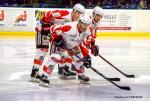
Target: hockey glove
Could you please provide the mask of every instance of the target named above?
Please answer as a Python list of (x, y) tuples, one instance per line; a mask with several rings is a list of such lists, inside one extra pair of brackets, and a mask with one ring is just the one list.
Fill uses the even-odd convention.
[(83, 63), (85, 64), (83, 64), (86, 68), (90, 68), (91, 66), (91, 57), (89, 56), (85, 56), (87, 57), (83, 57)]
[(62, 47), (60, 48), (65, 47), (65, 43), (62, 37), (63, 36), (58, 36), (58, 38), (54, 39), (54, 42), (57, 47)]
[(99, 52), (99, 47), (97, 45), (93, 44), (91, 44), (91, 52), (94, 56), (98, 56)]

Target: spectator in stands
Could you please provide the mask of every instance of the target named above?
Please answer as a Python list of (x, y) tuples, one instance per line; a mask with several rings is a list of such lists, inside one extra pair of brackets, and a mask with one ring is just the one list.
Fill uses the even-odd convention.
[(72, 7), (74, 4), (73, 0), (62, 0), (61, 6), (62, 4), (63, 6), (69, 8), (67, 7)]
[(74, 4), (74, 2), (75, 1), (71, 0), (69, 2), (69, 8), (72, 8)]
[(102, 6), (103, 8), (106, 4), (107, 0), (102, 0)]
[(14, 1), (18, 4), (17, 5), (21, 6), (25, 4), (26, 2), (26, 0), (16, 0)]
[(126, 1), (126, 8), (131, 9), (137, 9), (137, 4), (135, 0), (128, 0), (130, 1)]
[(118, 8), (122, 9), (126, 9), (126, 2), (123, 0), (118, 0), (118, 4), (117, 2)]
[(78, 3), (83, 4), (84, 2), (84, 0), (73, 0), (73, 3), (74, 5)]
[(150, 7), (150, 0), (147, 0), (147, 5), (149, 9)]
[[(108, 8), (106, 9), (110, 8), (113, 9), (113, 8), (130, 9), (137, 9), (138, 7), (143, 9), (148, 8), (150, 8), (150, 0), (49, 0), (50, 1), (46, 0), (0, 0), (0, 5), (3, 6), (14, 6), (31, 7), (43, 7), (41, 8), (48, 7), (52, 7), (56, 6), (64, 8), (67, 7), (72, 8), (76, 3), (80, 3), (84, 5), (87, 8), (92, 8), (97, 5), (98, 6), (102, 7), (103, 8)], [(58, 2), (56, 3), (55, 4), (54, 2)], [(53, 3), (52, 4), (51, 1), (53, 2)], [(34, 2), (31, 2), (32, 1)]]
[(0, 0), (0, 5), (4, 5), (5, 4), (5, 0)]
[(18, 6), (17, 2), (15, 1), (17, 0), (12, 0), (9, 2), (9, 6), (10, 5), (15, 7)]
[(141, 9), (145, 9), (148, 8), (147, 3), (147, 1), (145, 0), (141, 0), (139, 4), (139, 6)]
[(112, 8), (113, 4), (112, 6), (112, 1), (111, 0), (107, 0), (105, 4), (105, 8)]
[(111, 0), (111, 1), (113, 8), (117, 8), (117, 1), (119, 0)]
[(8, 6), (9, 2), (9, 0), (4, 0), (2, 1), (4, 6)]
[(95, 4), (100, 7), (102, 6), (102, 2), (100, 0)]
[(32, 1), (33, 7), (39, 7), (40, 5), (39, 0), (34, 0)]
[(85, 7), (90, 9), (94, 8), (93, 1), (94, 0), (85, 0), (85, 4), (86, 2)]

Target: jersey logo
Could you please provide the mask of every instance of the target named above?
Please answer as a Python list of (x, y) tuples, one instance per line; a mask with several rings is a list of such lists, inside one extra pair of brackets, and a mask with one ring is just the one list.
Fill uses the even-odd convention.
[(0, 21), (4, 20), (4, 10), (1, 10), (0, 15)]

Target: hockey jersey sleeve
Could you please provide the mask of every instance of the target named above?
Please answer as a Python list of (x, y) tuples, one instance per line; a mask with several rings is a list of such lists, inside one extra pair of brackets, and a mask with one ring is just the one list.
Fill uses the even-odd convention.
[(91, 40), (91, 32), (90, 28), (87, 36), (86, 36), (80, 45), (80, 46), (83, 56), (85, 56), (85, 57), (89, 55), (89, 52)]
[(80, 46), (82, 52), (84, 56), (90, 55), (89, 54), (89, 50), (91, 47), (91, 43), (94, 44), (95, 44), (95, 40), (97, 36), (96, 35), (97, 29), (93, 30), (91, 26), (89, 29), (90, 31), (89, 35), (83, 40)]
[(93, 30), (94, 29), (90, 28), (91, 31), (90, 40), (91, 43), (95, 43), (95, 40), (97, 36), (96, 35), (97, 29)]
[(70, 12), (67, 10), (51, 10), (53, 11), (48, 11), (44, 13), (44, 18), (43, 16), (42, 21), (45, 23), (50, 23), (54, 18), (54, 20), (57, 19), (61, 20), (65, 19), (65, 16), (69, 15)]
[(50, 27), (50, 28), (51, 39), (52, 41), (57, 38), (61, 35), (65, 33), (65, 35), (67, 31), (68, 32), (71, 28), (71, 26), (67, 25), (62, 25), (64, 24), (60, 25), (54, 25)]

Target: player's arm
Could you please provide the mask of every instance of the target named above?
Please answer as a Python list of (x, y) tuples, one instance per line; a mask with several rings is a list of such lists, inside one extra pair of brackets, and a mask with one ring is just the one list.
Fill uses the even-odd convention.
[(91, 52), (94, 56), (97, 56), (99, 53), (99, 49), (98, 45), (95, 45), (96, 34), (96, 30), (94, 34), (91, 33), (91, 37), (90, 42), (91, 42), (90, 46)]
[(52, 15), (54, 19), (58, 19), (62, 20), (65, 19), (66, 16), (70, 14), (71, 13), (67, 10), (54, 10), (53, 12), (52, 10)]
[(50, 27), (51, 39), (51, 40), (55, 42), (56, 46), (60, 47), (64, 47), (65, 45), (65, 44), (64, 40), (62, 36), (64, 35), (62, 34), (67, 34), (67, 33), (71, 28), (71, 26), (69, 25), (54, 25)]

